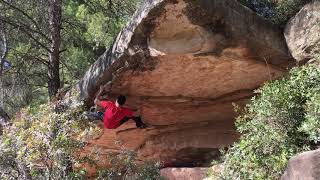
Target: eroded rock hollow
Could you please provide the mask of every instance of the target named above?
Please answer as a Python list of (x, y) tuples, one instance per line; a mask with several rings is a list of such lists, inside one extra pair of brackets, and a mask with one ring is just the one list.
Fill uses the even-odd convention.
[(281, 30), (274, 26), (234, 0), (147, 0), (126, 27), (119, 34), (113, 45), (92, 65), (79, 85), (81, 96), (90, 105), (100, 85), (112, 82), (112, 92), (114, 96), (121, 94), (128, 96), (128, 106), (137, 108), (145, 121), (153, 127), (146, 129), (136, 129), (134, 123), (126, 124), (115, 130), (104, 130), (104, 134), (98, 139), (92, 141), (88, 148), (88, 152), (91, 147), (98, 146), (106, 152), (124, 149), (136, 150), (139, 161), (158, 160), (172, 163), (176, 166), (190, 166), (203, 165), (215, 157), (217, 149), (231, 144), (239, 137), (234, 126), (235, 115), (233, 103), (244, 105), (253, 94), (253, 90), (257, 88), (267, 81), (278, 78), (284, 75), (293, 62), (289, 56), (285, 41)]

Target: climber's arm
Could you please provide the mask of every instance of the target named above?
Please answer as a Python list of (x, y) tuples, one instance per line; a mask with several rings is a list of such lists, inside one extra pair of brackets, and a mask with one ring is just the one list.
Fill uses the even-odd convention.
[(101, 107), (105, 108), (105, 105), (103, 105), (102, 97), (102, 93), (105, 91), (109, 93), (110, 93), (111, 89), (111, 83), (108, 84), (104, 86), (100, 86), (100, 89), (96, 96), (95, 101), (94, 99), (94, 104)]
[(104, 88), (102, 87), (104, 86), (100, 86), (100, 89), (97, 95), (96, 96), (95, 101), (94, 99), (94, 104), (101, 107), (101, 98), (102, 100), (101, 95), (102, 93)]

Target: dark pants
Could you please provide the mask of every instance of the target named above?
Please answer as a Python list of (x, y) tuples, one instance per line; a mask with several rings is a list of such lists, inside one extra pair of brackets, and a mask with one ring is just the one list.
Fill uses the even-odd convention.
[(135, 121), (137, 129), (138, 128), (140, 128), (144, 126), (144, 122), (143, 124), (142, 120), (140, 116), (136, 117), (125, 117), (120, 121), (120, 125), (122, 125), (123, 124), (131, 119)]

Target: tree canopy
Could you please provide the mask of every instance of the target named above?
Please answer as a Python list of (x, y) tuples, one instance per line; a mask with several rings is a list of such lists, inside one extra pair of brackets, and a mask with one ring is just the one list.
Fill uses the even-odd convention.
[[(128, 1), (112, 0), (65, 0), (53, 10), (53, 1), (45, 0), (9, 0), (0, 0), (0, 17), (2, 37), (0, 41), (5, 43), (7, 51), (1, 50), (2, 56), (6, 56), (4, 59), (11, 63), (11, 69), (6, 71), (1, 77), (2, 81), (2, 100), (5, 109), (11, 113), (29, 104), (39, 104), (48, 101), (48, 95), (53, 96), (57, 93), (58, 89), (74, 85), (91, 63), (108, 48), (117, 34), (136, 10), (139, 0)], [(53, 79), (54, 83), (50, 83)]]

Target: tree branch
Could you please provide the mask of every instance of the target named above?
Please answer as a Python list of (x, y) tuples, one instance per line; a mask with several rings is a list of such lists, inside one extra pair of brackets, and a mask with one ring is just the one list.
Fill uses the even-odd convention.
[(2, 2), (10, 7), (11, 9), (15, 10), (20, 13), (32, 22), (35, 27), (36, 27), (37, 31), (34, 30), (30, 28), (29, 29), (39, 34), (43, 37), (49, 42), (51, 42), (50, 38), (48, 38), (42, 31), (41, 33), (41, 29), (36, 21), (30, 16), (25, 12), (19, 8), (4, 0), (0, 0), (0, 2)]
[(31, 30), (27, 28), (29, 27), (22, 26), (14, 22), (6, 20), (7, 19), (1, 16), (0, 17), (0, 21), (4, 21), (3, 22), (8, 24), (15, 28), (18, 28), (20, 30), (30, 38), (37, 44), (46, 50), (46, 51), (51, 52), (49, 48), (47, 47), (32, 35), (28, 30)]

